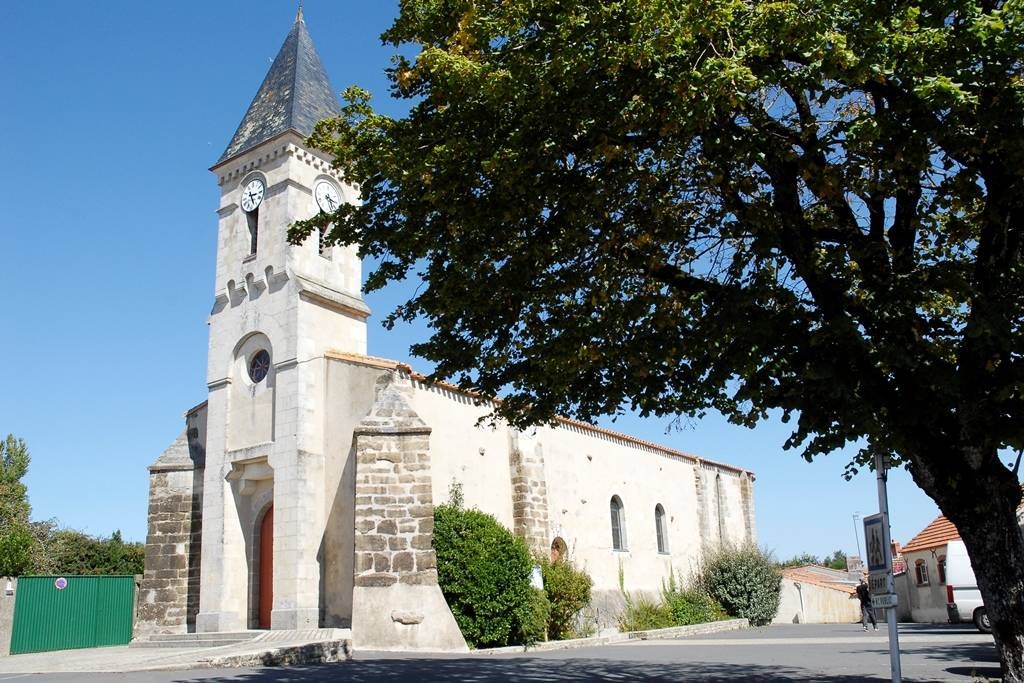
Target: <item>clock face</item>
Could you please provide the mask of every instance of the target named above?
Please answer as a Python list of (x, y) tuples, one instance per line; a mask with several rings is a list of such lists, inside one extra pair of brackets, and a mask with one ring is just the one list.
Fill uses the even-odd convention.
[(245, 212), (252, 212), (259, 206), (263, 199), (265, 191), (265, 187), (261, 179), (255, 178), (247, 183), (242, 190), (241, 206)]
[(322, 180), (315, 185), (314, 194), (317, 203), (321, 210), (327, 213), (333, 213), (337, 210), (341, 203), (340, 195), (336, 187), (329, 182)]

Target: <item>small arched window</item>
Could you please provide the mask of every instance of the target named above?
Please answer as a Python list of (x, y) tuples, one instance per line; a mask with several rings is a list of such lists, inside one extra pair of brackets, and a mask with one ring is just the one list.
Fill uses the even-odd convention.
[(669, 552), (668, 548), (667, 533), (667, 526), (665, 516), (665, 512), (661, 504), (657, 504), (655, 510), (655, 522), (658, 553), (666, 554)]
[(623, 505), (618, 496), (612, 496), (610, 503), (610, 513), (613, 549), (619, 551), (625, 551), (627, 547), (624, 510)]
[(938, 579), (940, 584), (946, 584), (946, 556), (942, 555), (937, 558), (937, 563)]
[(928, 569), (924, 560), (920, 559), (915, 562), (915, 576), (917, 585), (929, 585), (929, 580)]

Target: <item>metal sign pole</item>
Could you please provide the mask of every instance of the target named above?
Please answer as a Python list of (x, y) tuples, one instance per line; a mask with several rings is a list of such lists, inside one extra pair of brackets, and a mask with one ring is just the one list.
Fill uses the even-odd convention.
[[(885, 567), (887, 573), (888, 593), (895, 595), (895, 588), (892, 570), (892, 558), (887, 496), (887, 475), (885, 459), (882, 455), (875, 453), (875, 467), (878, 487), (879, 509), (882, 516), (882, 540), (884, 549)], [(890, 655), (891, 679), (894, 683), (901, 683), (902, 679), (896, 609), (895, 605), (886, 609)]]

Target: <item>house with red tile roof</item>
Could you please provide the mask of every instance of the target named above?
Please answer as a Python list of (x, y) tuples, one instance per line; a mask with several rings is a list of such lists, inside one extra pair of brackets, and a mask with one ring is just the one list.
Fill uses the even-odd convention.
[(857, 574), (814, 565), (784, 568), (780, 596), (780, 604), (773, 623), (854, 623), (860, 619), (860, 604), (856, 597)]
[(914, 622), (923, 623), (945, 623), (948, 619), (946, 609), (946, 549), (949, 541), (961, 539), (957, 529), (946, 517), (940, 515), (913, 538), (902, 549), (907, 568), (906, 573), (897, 578), (898, 586), (901, 581), (906, 590), (899, 592), (908, 599), (907, 607)]
[[(945, 623), (948, 619), (946, 608), (946, 553), (948, 544), (961, 538), (954, 524), (944, 516), (940, 515), (915, 536), (901, 549), (907, 570), (905, 574), (896, 577), (897, 587), (902, 602), (906, 596), (906, 606), (913, 621), (920, 623)], [(1017, 511), (1018, 524), (1024, 523), (1024, 504)]]

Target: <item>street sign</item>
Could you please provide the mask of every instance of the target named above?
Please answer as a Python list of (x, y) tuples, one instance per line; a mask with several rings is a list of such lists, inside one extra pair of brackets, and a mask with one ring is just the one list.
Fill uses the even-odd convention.
[(884, 515), (880, 513), (863, 518), (864, 526), (868, 571), (873, 573), (887, 570), (886, 554), (890, 553), (884, 542)]
[(872, 595), (871, 599), (872, 607), (875, 608), (895, 608), (898, 603), (897, 595), (892, 593), (886, 593), (888, 594)]
[(872, 596), (881, 596), (890, 592), (889, 583), (889, 576), (887, 572), (882, 572), (869, 575), (868, 580), (868, 584), (869, 590)]

